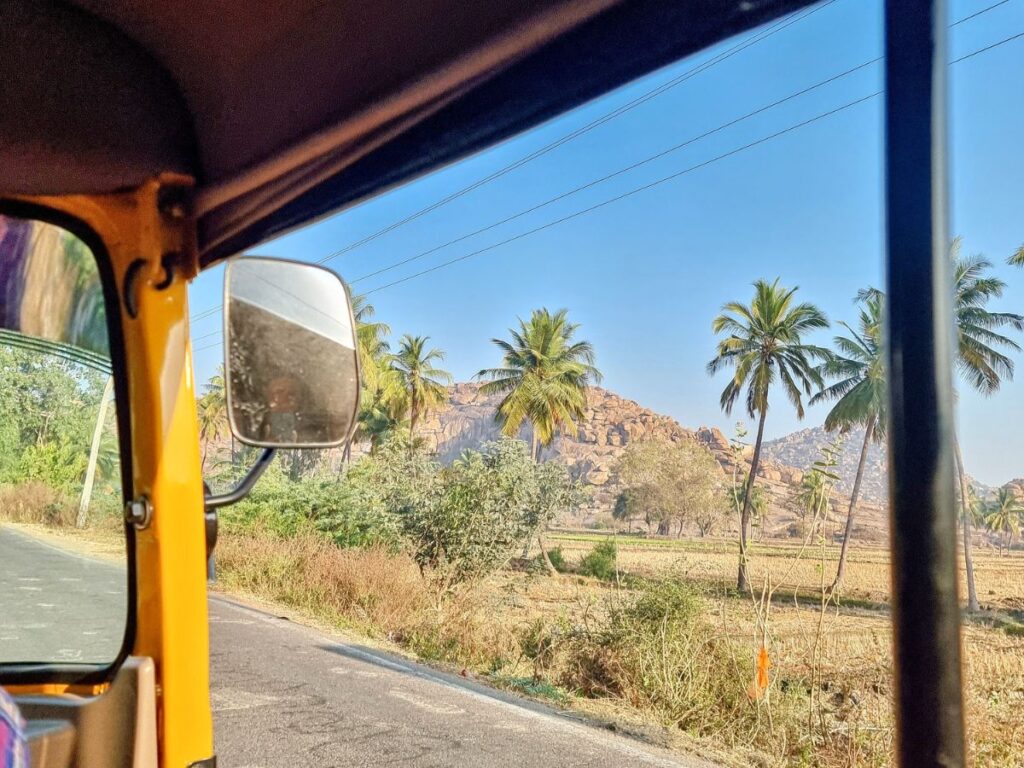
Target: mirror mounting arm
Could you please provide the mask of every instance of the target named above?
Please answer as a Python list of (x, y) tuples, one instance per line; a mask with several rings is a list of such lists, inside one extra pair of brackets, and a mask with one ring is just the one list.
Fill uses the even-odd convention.
[(277, 452), (277, 448), (265, 448), (255, 462), (235, 488), (223, 494), (205, 496), (205, 511), (210, 512), (221, 507), (232, 505), (245, 498), (251, 491), (257, 481), (269, 466)]

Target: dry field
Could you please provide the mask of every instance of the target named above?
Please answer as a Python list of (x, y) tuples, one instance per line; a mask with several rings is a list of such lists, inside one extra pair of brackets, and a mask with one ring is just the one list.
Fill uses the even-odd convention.
[[(727, 585), (735, 582), (737, 558), (735, 541), (718, 539), (673, 540), (618, 537), (620, 567), (625, 571), (652, 576), (672, 571), (700, 581)], [(760, 585), (769, 573), (780, 591), (818, 591), (821, 585), (821, 562), (825, 562), (825, 577), (831, 581), (839, 553), (838, 545), (809, 549), (797, 560), (801, 544), (772, 542), (751, 545), (750, 564), (752, 584)], [(1019, 551), (1001, 555), (992, 548), (975, 545), (974, 550), (975, 579), (980, 602), (984, 610), (1024, 612), (1024, 553)], [(845, 594), (860, 601), (887, 602), (890, 588), (888, 551), (882, 548), (855, 544), (851, 546), (845, 581)], [(576, 562), (607, 536), (573, 533), (554, 533), (549, 535), (550, 547), (560, 547), (568, 562)], [(967, 592), (961, 561), (961, 593)]]
[[(857, 732), (855, 743), (865, 745), (860, 755), (850, 754), (846, 764), (873, 764), (889, 752), (893, 735), (890, 706), (891, 686), (891, 625), (888, 612), (889, 574), (888, 552), (879, 548), (853, 547), (846, 577), (845, 601), (821, 611), (814, 605), (813, 594), (833, 576), (839, 547), (807, 548), (798, 559), (800, 545), (766, 543), (752, 547), (751, 578), (756, 590), (764, 587), (767, 578), (778, 591), (767, 621), (774, 690), (785, 688), (790, 680), (820, 679), (822, 702), (834, 730)], [(984, 614), (964, 624), (965, 683), (971, 750), (975, 766), (1024, 766), (1024, 720), (1019, 716), (1024, 699), (1024, 554), (999, 554), (975, 548), (976, 582)], [(618, 538), (619, 567), (624, 571), (651, 576), (674, 574), (703, 583), (711, 596), (709, 606), (722, 630), (737, 640), (746, 637), (752, 656), (761, 642), (754, 600), (732, 597), (726, 587), (734, 584), (736, 568), (735, 543), (727, 541), (651, 541)], [(568, 563), (578, 562), (603, 537), (577, 534), (550, 534), (547, 545), (560, 548)], [(550, 612), (559, 599), (550, 592), (524, 600)], [(579, 583), (562, 597), (563, 605), (582, 603)], [(794, 603), (794, 590), (800, 592), (799, 606)], [(816, 658), (818, 671), (811, 670)]]

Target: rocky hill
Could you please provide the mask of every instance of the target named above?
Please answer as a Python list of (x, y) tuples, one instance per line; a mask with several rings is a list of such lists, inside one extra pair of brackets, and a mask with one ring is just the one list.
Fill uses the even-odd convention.
[[(617, 462), (630, 442), (657, 439), (672, 441), (695, 440), (708, 447), (720, 463), (723, 483), (733, 475), (733, 458), (728, 439), (716, 428), (703, 427), (692, 429), (683, 426), (670, 417), (656, 413), (599, 386), (588, 389), (587, 417), (576, 433), (559, 435), (543, 452), (544, 458), (563, 462), (590, 488), (592, 500), (586, 511), (588, 517), (609, 513), (620, 487), (616, 471)], [(453, 460), (464, 450), (498, 438), (499, 428), (493, 417), (501, 396), (483, 394), (477, 384), (456, 384), (450, 388), (450, 399), (445, 407), (429, 414), (416, 430), (443, 462)], [(769, 459), (763, 462), (759, 473), (771, 498), (780, 504), (802, 480), (802, 471)], [(529, 440), (529, 430), (525, 426), (519, 437)]]
[[(694, 440), (706, 446), (720, 463), (723, 485), (749, 468), (750, 448), (740, 457), (744, 466), (736, 467), (728, 438), (715, 427), (690, 428), (605, 389), (594, 386), (588, 390), (586, 417), (575, 434), (560, 435), (542, 453), (544, 459), (562, 462), (589, 487), (591, 500), (580, 519), (561, 521), (576, 525), (597, 520), (607, 521), (621, 486), (616, 473), (617, 462), (630, 442), (654, 439), (673, 441)], [(765, 444), (759, 473), (760, 485), (769, 495), (769, 512), (765, 533), (776, 536), (792, 535), (798, 527), (795, 497), (806, 469), (821, 458), (821, 448), (833, 440), (821, 427), (804, 429)], [(450, 462), (462, 452), (498, 438), (500, 433), (494, 418), (500, 395), (483, 395), (478, 384), (463, 383), (451, 386), (449, 401), (443, 408), (430, 412), (417, 427), (417, 433), (443, 462)], [(884, 446), (872, 445), (869, 451), (854, 532), (858, 540), (882, 542), (887, 538), (886, 487), (886, 462)], [(863, 438), (863, 430), (851, 432), (844, 441), (836, 474), (840, 477), (831, 518), (833, 530), (840, 530), (844, 522)], [(1007, 484), (1024, 498), (1024, 479)], [(530, 441), (529, 428), (524, 426), (519, 438)], [(984, 496), (995, 490), (976, 484)]]
[[(827, 432), (821, 426), (800, 430), (773, 441), (764, 442), (763, 455), (783, 464), (806, 468), (822, 458), (822, 447), (829, 445), (836, 436)], [(877, 504), (885, 504), (887, 487), (886, 453), (883, 446), (873, 442), (869, 447), (860, 494), (864, 501)], [(851, 492), (864, 439), (864, 429), (851, 430), (843, 441), (839, 457), (839, 464), (835, 472), (840, 478), (836, 489), (846, 497)]]

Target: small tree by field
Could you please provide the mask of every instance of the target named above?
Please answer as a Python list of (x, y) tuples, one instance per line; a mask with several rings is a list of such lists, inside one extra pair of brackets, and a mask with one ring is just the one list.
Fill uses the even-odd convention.
[(578, 482), (572, 479), (565, 467), (553, 463), (535, 464), (522, 441), (503, 438), (483, 445), (479, 451), (467, 451), (448, 468), (437, 467), (432, 477), (423, 479), (420, 490), (400, 501), (398, 512), (415, 558), (424, 571), (431, 571), (443, 592), (461, 583), (475, 581), (505, 566), (523, 542), (535, 538), (559, 511), (570, 511), (581, 502), (583, 495)]
[[(580, 325), (568, 321), (568, 310), (562, 309), (552, 313), (545, 307), (533, 311), (528, 321), (521, 320), (519, 329), (509, 329), (511, 341), (496, 338), (491, 340), (503, 353), (501, 367), (480, 370), (476, 377), (485, 381), (481, 388), (482, 393), (504, 395), (494, 415), (504, 437), (515, 437), (526, 422), (531, 424), (531, 459), (539, 462), (541, 449), (549, 445), (560, 430), (574, 430), (577, 423), (585, 418), (587, 385), (600, 383), (602, 373), (596, 368), (594, 348), (589, 341), (575, 339)], [(557, 572), (547, 556), (541, 529), (537, 538), (543, 560), (551, 575)]]
[(707, 448), (692, 440), (683, 440), (676, 443), (666, 440), (656, 439), (648, 441), (630, 443), (619, 460), (617, 471), (625, 489), (616, 505), (618, 519), (632, 520), (643, 515), (649, 526), (657, 523), (659, 534), (670, 534), (674, 528), (677, 535), (681, 535), (683, 527), (689, 523), (697, 524), (703, 533), (708, 532), (721, 517), (725, 506), (721, 490), (722, 472), (717, 461)]

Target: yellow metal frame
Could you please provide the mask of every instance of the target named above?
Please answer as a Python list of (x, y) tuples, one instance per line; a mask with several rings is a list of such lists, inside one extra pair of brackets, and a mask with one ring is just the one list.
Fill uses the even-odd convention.
[[(132, 476), (135, 498), (146, 496), (153, 508), (152, 521), (136, 532), (137, 628), (133, 654), (154, 658), (157, 678), (160, 764), (182, 768), (213, 755), (212, 724), (209, 695), (209, 647), (202, 482), (193, 366), (188, 323), (187, 281), (198, 273), (194, 224), (188, 205), (192, 179), (166, 174), (128, 192), (106, 195), (37, 196), (16, 198), (73, 217), (90, 227), (105, 243), (116, 278), (127, 371), (132, 449)], [(133, 319), (124, 302), (126, 275), (134, 273), (129, 288), (138, 311)], [(54, 693), (67, 687), (45, 685), (39, 689)]]

